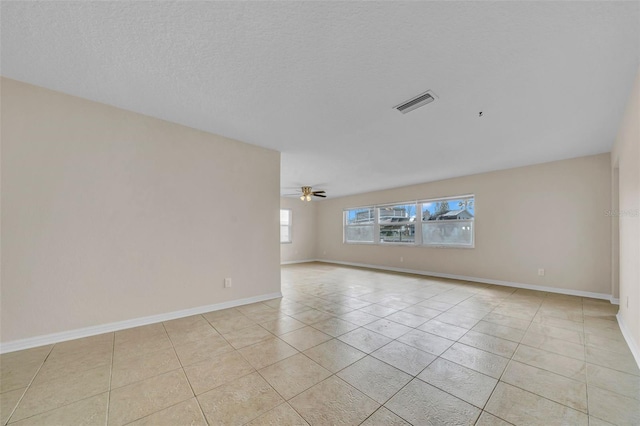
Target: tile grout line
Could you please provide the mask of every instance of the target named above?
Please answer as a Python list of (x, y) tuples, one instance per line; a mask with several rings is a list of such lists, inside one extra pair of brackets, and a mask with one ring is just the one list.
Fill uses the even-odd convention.
[(109, 415), (111, 400), (110, 402), (111, 395), (111, 391), (113, 372), (114, 367), (115, 351), (115, 346), (116, 334), (117, 333), (113, 332), (112, 347), (111, 361), (110, 365), (109, 382), (108, 386), (107, 405), (106, 411), (105, 426), (107, 426), (109, 422)]

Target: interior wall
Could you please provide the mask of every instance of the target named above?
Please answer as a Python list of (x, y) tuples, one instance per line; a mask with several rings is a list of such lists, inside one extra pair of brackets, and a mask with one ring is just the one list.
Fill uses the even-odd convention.
[[(470, 176), (327, 200), (318, 204), (318, 246), (317, 257), (323, 260), (372, 265), (547, 287), (606, 295), (611, 295), (611, 223), (605, 213), (611, 206), (611, 172), (609, 153)], [(382, 203), (427, 199), (475, 193), (475, 249), (412, 247), (389, 245), (343, 244), (343, 209)], [(545, 276), (538, 276), (538, 268), (545, 268)]]
[[(280, 153), (160, 120), (3, 78), (1, 82), (2, 192), (2, 244), (1, 331), (3, 343), (55, 333), (280, 292), (280, 275), (278, 245)], [(225, 277), (232, 277), (234, 286), (225, 289), (223, 283)]]
[(317, 221), (316, 216), (317, 214), (316, 209), (317, 201), (308, 202), (304, 202), (297, 198), (281, 197), (280, 202), (281, 209), (292, 209), (292, 243), (284, 243), (280, 245), (281, 263), (289, 263), (314, 260), (316, 256), (316, 252), (315, 247), (317, 235), (316, 229)]
[(640, 364), (640, 227), (640, 72), (639, 70), (612, 152), (612, 164), (618, 167), (618, 197), (619, 209), (614, 213), (618, 216), (619, 236), (619, 282), (620, 304), (619, 317), (623, 325), (629, 332), (626, 337), (631, 339), (630, 346), (636, 355), (636, 359)]

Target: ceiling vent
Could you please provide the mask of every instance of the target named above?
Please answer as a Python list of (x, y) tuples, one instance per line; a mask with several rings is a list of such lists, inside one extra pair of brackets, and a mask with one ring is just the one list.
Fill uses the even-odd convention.
[(431, 91), (427, 91), (393, 108), (405, 114), (416, 109), (434, 101), (436, 99), (436, 95)]

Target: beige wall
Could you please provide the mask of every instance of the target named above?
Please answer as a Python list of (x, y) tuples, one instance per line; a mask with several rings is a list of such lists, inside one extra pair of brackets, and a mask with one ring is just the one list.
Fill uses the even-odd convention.
[(619, 132), (612, 151), (612, 166), (619, 168), (614, 175), (618, 174), (618, 208), (620, 215), (618, 222), (619, 230), (619, 281), (620, 309), (619, 316), (629, 332), (631, 340), (630, 345), (635, 352), (637, 360), (640, 364), (640, 286), (640, 158), (640, 71), (637, 76)]
[(283, 209), (292, 209), (292, 242), (280, 245), (281, 262), (286, 263), (310, 260), (314, 260), (316, 256), (316, 252), (315, 247), (317, 235), (316, 230), (316, 209), (317, 201), (308, 202), (304, 202), (296, 198), (281, 197), (279, 206)]
[[(366, 264), (462, 276), (607, 295), (611, 295), (611, 257), (610, 253), (611, 223), (605, 212), (611, 205), (611, 171), (609, 154), (592, 156), (476, 175), (328, 200), (318, 204), (318, 246), (317, 257), (324, 260)], [(392, 202), (460, 195), (475, 193), (476, 211), (475, 249), (449, 249), (418, 247), (343, 244), (342, 212), (345, 208)], [(538, 267), (546, 270), (546, 276), (538, 276)]]
[[(4, 342), (279, 292), (280, 282), (278, 239), (279, 153), (89, 101), (2, 78), (1, 82), (2, 144), (2, 241), (1, 334)], [(233, 278), (233, 288), (223, 289), (223, 277)]]

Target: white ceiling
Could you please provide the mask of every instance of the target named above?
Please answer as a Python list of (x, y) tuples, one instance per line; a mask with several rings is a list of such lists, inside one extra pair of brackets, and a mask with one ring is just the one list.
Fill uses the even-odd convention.
[[(1, 75), (211, 132), (282, 151), (281, 186), (320, 185), (332, 197), (610, 151), (640, 59), (640, 2), (110, 2), (1, 2)], [(391, 108), (429, 89), (440, 99), (405, 116)]]

